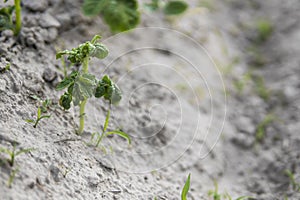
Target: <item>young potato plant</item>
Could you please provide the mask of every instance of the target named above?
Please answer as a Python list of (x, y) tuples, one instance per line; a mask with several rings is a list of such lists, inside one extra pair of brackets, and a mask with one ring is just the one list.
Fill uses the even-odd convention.
[(126, 31), (133, 28), (137, 26), (140, 20), (140, 14), (138, 10), (138, 0), (85, 0), (83, 6), (83, 13), (87, 16), (95, 16), (101, 13), (104, 20), (109, 26), (112, 32), (119, 32)]
[[(131, 144), (131, 139), (128, 134), (125, 133), (120, 130), (107, 131), (108, 126), (110, 117), (110, 111), (108, 110), (105, 121), (103, 126), (102, 133), (97, 132), (92, 134), (91, 143), (95, 142), (95, 146), (98, 147), (103, 139), (108, 136), (111, 135), (117, 135), (127, 140), (129, 145)], [(105, 148), (103, 148), (105, 152)], [(96, 136), (96, 140), (95, 138)]]
[[(22, 24), (21, 17), (21, 0), (14, 0), (14, 6), (7, 6), (3, 8), (0, 9), (0, 31), (6, 30), (9, 29), (13, 31), (15, 36), (17, 36), (19, 33), (21, 29)], [(14, 10), (15, 12), (15, 25), (14, 25), (12, 17)], [(4, 3), (8, 1), (6, 0), (4, 0)]]
[(31, 123), (32, 123), (34, 128), (36, 128), (38, 124), (40, 121), (40, 120), (48, 118), (52, 117), (51, 116), (51, 115), (46, 114), (48, 110), (52, 103), (51, 100), (47, 99), (43, 101), (38, 97), (36, 96), (32, 96), (32, 98), (40, 101), (41, 105), (42, 106), (38, 106), (36, 119), (29, 119), (25, 120), (26, 122)]
[(56, 56), (57, 59), (61, 59), (62, 56), (66, 55), (68, 60), (73, 64), (82, 64), (82, 69), (78, 71), (74, 71), (70, 73), (70, 75), (66, 77), (57, 85), (56, 89), (61, 90), (66, 89), (65, 93), (61, 97), (59, 103), (62, 107), (66, 110), (70, 109), (72, 101), (74, 106), (80, 106), (79, 117), (80, 119), (79, 124), (79, 128), (77, 134), (82, 134), (84, 129), (85, 113), (85, 106), (89, 98), (94, 97), (98, 98), (102, 97), (110, 102), (110, 104), (114, 104), (118, 103), (121, 99), (121, 92), (117, 85), (106, 75), (103, 76), (101, 80), (97, 80), (95, 76), (89, 73), (88, 70), (89, 62), (90, 58), (95, 57), (99, 59), (104, 59), (108, 54), (108, 50), (103, 44), (98, 42), (101, 37), (97, 35), (90, 41), (86, 42), (71, 50), (66, 50), (58, 52)]
[(164, 14), (169, 15), (179, 15), (185, 12), (188, 7), (188, 5), (185, 1), (179, 0), (175, 0), (169, 1), (166, 3), (160, 0), (152, 0), (151, 3), (148, 3), (144, 4), (144, 6), (147, 10), (154, 11), (161, 9), (163, 10)]

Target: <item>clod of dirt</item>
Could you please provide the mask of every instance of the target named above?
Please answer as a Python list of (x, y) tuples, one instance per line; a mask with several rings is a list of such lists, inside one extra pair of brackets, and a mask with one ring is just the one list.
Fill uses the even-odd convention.
[(31, 0), (23, 0), (22, 2), (24, 6), (25, 7), (30, 10), (33, 11), (37, 11), (42, 12), (46, 10), (48, 5), (48, 1), (46, 0), (33, 1)]
[(53, 179), (55, 182), (59, 182), (61, 179), (60, 172), (59, 168), (55, 167), (57, 166), (51, 165), (49, 169), (50, 170), (50, 174)]
[(46, 68), (44, 71), (42, 76), (45, 81), (49, 83), (53, 82), (57, 77), (57, 73), (49, 68)]
[(44, 28), (48, 28), (53, 27), (59, 28), (61, 25), (58, 20), (48, 13), (46, 13), (42, 15), (39, 21), (40, 26)]

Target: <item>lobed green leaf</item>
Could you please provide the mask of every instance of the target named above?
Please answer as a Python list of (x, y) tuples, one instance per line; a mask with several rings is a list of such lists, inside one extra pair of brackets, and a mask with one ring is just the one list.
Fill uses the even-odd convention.
[(74, 83), (72, 95), (73, 97), (73, 102), (75, 106), (79, 105), (81, 101), (82, 101), (93, 96), (94, 96), (97, 83), (95, 76), (91, 74), (85, 73), (78, 75)]
[(70, 93), (66, 92), (61, 96), (61, 97), (59, 101), (59, 104), (66, 110), (70, 109), (72, 100), (72, 95)]

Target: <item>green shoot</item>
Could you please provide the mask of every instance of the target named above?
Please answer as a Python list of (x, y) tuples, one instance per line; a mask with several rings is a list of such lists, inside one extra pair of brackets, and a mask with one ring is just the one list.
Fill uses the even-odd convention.
[(19, 172), (19, 168), (15, 169), (12, 169), (9, 177), (8, 182), (7, 184), (10, 189), (15, 178), (17, 172)]
[(234, 87), (235, 87), (239, 94), (243, 94), (241, 93), (243, 92), (245, 87), (251, 79), (251, 73), (247, 73), (243, 75), (241, 79), (233, 82)]
[(156, 11), (160, 9), (162, 9), (165, 15), (179, 15), (185, 12), (188, 7), (188, 5), (185, 1), (181, 0), (175, 0), (169, 1), (166, 3), (160, 0), (152, 0), (151, 3), (145, 3), (144, 6), (147, 10), (152, 11)]
[(0, 70), (0, 73), (5, 73), (5, 72), (10, 70), (10, 68), (11, 64), (9, 63), (5, 65), (5, 67)]
[(263, 42), (267, 40), (269, 38), (273, 31), (273, 27), (270, 21), (265, 19), (261, 19), (256, 22), (256, 27), (258, 34), (257, 38), (257, 42)]
[(263, 77), (259, 76), (255, 76), (257, 77), (253, 77), (253, 78), (255, 85), (255, 89), (257, 93), (263, 100), (268, 101), (270, 97), (270, 92), (265, 85), (265, 83)]
[(214, 200), (221, 200), (221, 196), (218, 192), (218, 184), (215, 180), (214, 183), (215, 189), (213, 190), (211, 190), (208, 192), (208, 196), (212, 196)]
[(264, 119), (259, 123), (256, 129), (256, 134), (255, 136), (256, 142), (261, 142), (265, 137), (265, 132), (268, 125), (269, 125), (276, 119), (274, 115), (270, 114), (266, 115)]
[(49, 118), (52, 116), (50, 115), (42, 115), (43, 111), (42, 113), (42, 109), (45, 107), (38, 107), (37, 114), (37, 115), (36, 119), (28, 119), (24, 121), (27, 121), (25, 122), (32, 123), (34, 128), (36, 128), (40, 120), (44, 119)]
[(300, 183), (296, 182), (296, 180), (294, 174), (289, 170), (285, 170), (285, 174), (289, 177), (290, 181), (291, 184), (294, 191), (300, 192)]
[(80, 106), (79, 119), (79, 128), (77, 132), (80, 136), (83, 133), (85, 121), (85, 108), (88, 98), (94, 97), (98, 98), (102, 97), (107, 100), (112, 104), (118, 103), (121, 99), (121, 92), (117, 85), (105, 74), (101, 80), (97, 80), (94, 75), (88, 73), (89, 58), (94, 57), (100, 59), (104, 59), (108, 54), (108, 49), (102, 43), (96, 42), (101, 38), (98, 34), (90, 41), (86, 42), (71, 50), (66, 50), (58, 52), (56, 56), (57, 59), (61, 59), (62, 56), (67, 55), (67, 59), (73, 64), (82, 64), (82, 68), (81, 71), (73, 71), (70, 75), (65, 77), (57, 86), (56, 89), (59, 90), (68, 89), (61, 97), (59, 102), (62, 107), (66, 110), (70, 109), (72, 101), (74, 106)]
[(14, 144), (13, 149), (11, 152), (9, 149), (3, 148), (0, 147), (0, 153), (6, 153), (9, 157), (9, 159), (7, 160), (9, 164), (11, 167), (14, 166), (16, 156), (17, 156), (23, 153), (27, 153), (35, 149), (31, 148), (27, 149), (21, 149), (18, 151), (16, 151), (16, 144), (15, 146)]
[[(131, 140), (129, 135), (119, 130), (107, 131), (108, 126), (110, 117), (110, 111), (108, 110), (101, 134), (97, 133), (94, 133), (92, 136), (91, 141), (93, 141), (96, 134), (97, 136), (97, 137), (96, 141), (95, 146), (98, 147), (103, 139), (104, 138), (110, 135), (117, 135), (127, 140), (129, 145), (131, 144)], [(106, 152), (105, 149), (104, 151)]]
[[(208, 193), (209, 196), (213, 197), (213, 200), (219, 200), (223, 199), (232, 200), (232, 198), (228, 193), (222, 194), (221, 195), (218, 191), (218, 184), (215, 180), (214, 183), (215, 188), (214, 190), (210, 190)], [(253, 199), (253, 197), (247, 196), (242, 196), (235, 199), (236, 200), (248, 200)]]
[[(19, 33), (21, 29), (22, 24), (21, 17), (21, 0), (14, 0), (14, 6), (7, 6), (5, 7), (0, 9), (0, 31), (2, 31), (8, 29), (13, 30), (15, 36), (19, 35)], [(15, 17), (16, 15), (15, 21), (15, 25), (13, 24), (12, 15), (14, 10), (15, 12)], [(4, 2), (6, 2), (5, 0)]]
[(140, 14), (138, 10), (138, 0), (85, 0), (83, 6), (83, 11), (86, 16), (95, 16), (101, 13), (105, 21), (109, 26), (112, 32), (120, 32), (129, 30), (136, 27), (140, 20)]
[(181, 196), (181, 200), (187, 200), (187, 196), (190, 186), (190, 174), (189, 174), (185, 184), (182, 190)]

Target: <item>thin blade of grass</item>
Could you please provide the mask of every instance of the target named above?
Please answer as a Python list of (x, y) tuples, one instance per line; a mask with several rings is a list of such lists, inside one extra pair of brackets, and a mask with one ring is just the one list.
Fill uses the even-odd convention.
[(106, 135), (110, 135), (115, 134), (120, 136), (127, 140), (129, 145), (131, 144), (131, 140), (129, 135), (123, 132), (118, 130), (114, 130), (114, 131), (107, 132)]
[(187, 196), (190, 186), (190, 175), (189, 173), (188, 178), (183, 188), (181, 195), (181, 200), (187, 200), (186, 196)]

